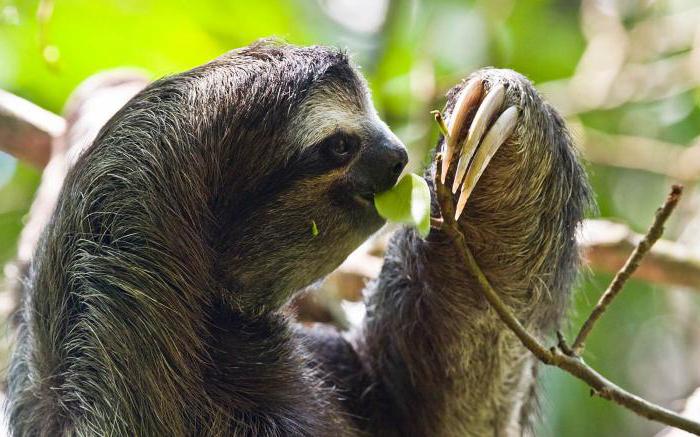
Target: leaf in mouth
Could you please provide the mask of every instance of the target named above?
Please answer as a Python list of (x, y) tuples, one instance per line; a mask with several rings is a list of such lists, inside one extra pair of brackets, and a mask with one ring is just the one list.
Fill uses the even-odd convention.
[(420, 235), (424, 237), (427, 236), (430, 230), (430, 191), (427, 182), (421, 177), (413, 173), (404, 175), (400, 181), (391, 189), (382, 193), (377, 194), (374, 199), (375, 206), (379, 214), (386, 219), (390, 221), (411, 225), (416, 227)]

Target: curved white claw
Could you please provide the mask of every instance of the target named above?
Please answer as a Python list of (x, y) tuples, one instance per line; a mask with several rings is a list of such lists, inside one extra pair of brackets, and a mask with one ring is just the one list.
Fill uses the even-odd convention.
[(499, 111), (505, 100), (505, 88), (502, 83), (494, 84), (484, 99), (473, 119), (465, 142), (461, 149), (460, 156), (452, 187), (452, 192), (456, 193), (467, 170), (468, 165), (493, 117)]
[(441, 180), (444, 185), (446, 179), (452, 156), (457, 148), (459, 139), (459, 135), (467, 121), (467, 117), (470, 110), (480, 101), (483, 91), (483, 81), (480, 79), (473, 79), (465, 85), (460, 94), (448, 123), (448, 136), (446, 139), (446, 146), (442, 168)]
[(517, 123), (518, 117), (518, 110), (515, 106), (511, 106), (502, 113), (488, 132), (477, 150), (462, 188), (456, 207), (455, 220), (458, 220), (473, 189), (489, 163), (500, 147), (512, 133)]

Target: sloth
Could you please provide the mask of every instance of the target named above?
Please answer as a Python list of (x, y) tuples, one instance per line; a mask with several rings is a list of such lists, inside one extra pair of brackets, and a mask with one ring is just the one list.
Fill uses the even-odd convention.
[[(14, 350), (8, 375), (7, 412), (12, 435), (269, 436), (527, 435), (536, 414), (536, 361), (496, 317), (444, 233), (434, 228), (425, 239), (410, 227), (398, 229), (390, 242), (380, 276), (365, 289), (367, 315), (362, 325), (350, 332), (294, 324), (286, 308), (292, 297), (336, 268), (347, 255), (384, 224), (373, 204), (373, 195), (393, 187), (408, 160), (404, 146), (376, 114), (364, 79), (342, 51), (321, 47), (299, 47), (261, 40), (192, 70), (158, 80), (141, 91), (111, 118), (68, 173), (54, 213), (41, 238), (25, 281)], [(523, 324), (543, 338), (560, 325), (579, 260), (574, 234), (590, 201), (588, 185), (563, 121), (523, 76), (509, 70), (485, 69), (474, 73), (448, 92), (445, 115), (469, 129), (468, 144), (479, 156), (487, 141), (501, 147), (489, 162), (456, 145), (447, 184), (469, 198), (458, 222), (483, 271)], [(433, 194), (433, 215), (439, 215), (434, 191), (435, 163), (425, 171)]]

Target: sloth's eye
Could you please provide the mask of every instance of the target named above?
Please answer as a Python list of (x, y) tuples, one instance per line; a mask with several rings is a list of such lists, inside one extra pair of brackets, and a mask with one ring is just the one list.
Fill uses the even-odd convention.
[(336, 161), (341, 162), (348, 160), (354, 153), (356, 150), (358, 141), (353, 136), (342, 133), (337, 133), (324, 140), (323, 148), (324, 148), (329, 157)]
[(339, 157), (343, 157), (347, 156), (350, 152), (350, 146), (346, 138), (341, 137), (333, 140), (329, 146), (331, 152), (335, 155)]

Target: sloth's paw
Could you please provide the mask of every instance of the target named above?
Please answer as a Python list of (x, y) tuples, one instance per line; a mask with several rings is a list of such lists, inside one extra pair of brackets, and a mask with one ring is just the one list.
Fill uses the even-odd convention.
[(518, 120), (519, 111), (516, 106), (509, 104), (506, 94), (508, 82), (492, 80), (487, 83), (481, 77), (472, 77), (461, 90), (447, 123), (448, 134), (442, 145), (441, 155), (442, 157), (441, 174), (435, 176), (459, 198), (455, 208), (455, 220), (459, 218), (475, 186), (494, 155), (513, 132)]

